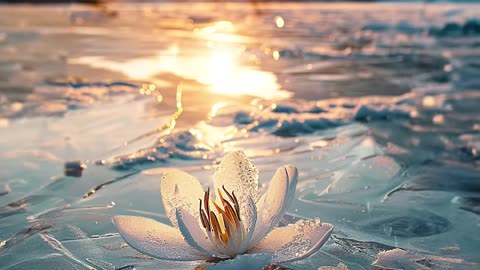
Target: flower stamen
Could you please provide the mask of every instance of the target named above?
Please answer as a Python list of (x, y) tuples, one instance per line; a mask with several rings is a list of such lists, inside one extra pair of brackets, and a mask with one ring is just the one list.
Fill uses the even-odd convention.
[(210, 219), (212, 227), (212, 230), (214, 233), (215, 240), (219, 241), (221, 237), (221, 232), (220, 225), (218, 219), (213, 211), (211, 211), (210, 214)]
[(205, 213), (202, 208), (202, 201), (203, 200), (199, 199), (200, 203), (199, 209), (201, 220), (202, 226), (209, 231), (211, 230), (210, 222), (209, 221)]
[(232, 192), (233, 199), (234, 201), (234, 205), (239, 222), (240, 220), (241, 222), (240, 213), (239, 204), (237, 199), (233, 191)]
[(237, 215), (239, 221), (241, 221), (240, 215), (239, 204), (237, 199), (234, 193), (234, 191), (233, 190), (231, 195), (225, 188), (223, 184), (222, 187), (222, 188), (229, 198), (232, 201), (235, 208), (235, 211)]
[(237, 217), (233, 208), (227, 201), (224, 201), (223, 205), (225, 210), (225, 215), (234, 226), (235, 228), (235, 230), (237, 230), (239, 225), (239, 219), (237, 219)]
[[(244, 229), (241, 223), (238, 202), (234, 194), (229, 192), (223, 187), (222, 187), (224, 194), (222, 194), (222, 190), (218, 188), (218, 199), (221, 203), (214, 200), (210, 200), (210, 192), (209, 188), (205, 193), (203, 201), (200, 198), (199, 210), (201, 223), (204, 229), (206, 229), (207, 233), (213, 242), (217, 244), (222, 243), (225, 248), (228, 246), (231, 239), (234, 241), (243, 240)], [(210, 209), (210, 201), (214, 207), (214, 209)], [(209, 233), (213, 231), (213, 235)]]
[[(204, 203), (205, 213), (209, 214), (208, 213), (210, 212), (209, 207), (210, 190), (210, 189), (209, 187), (205, 193), (204, 198)], [(208, 220), (210, 221), (209, 217)], [(201, 205), (200, 208), (201, 210)]]

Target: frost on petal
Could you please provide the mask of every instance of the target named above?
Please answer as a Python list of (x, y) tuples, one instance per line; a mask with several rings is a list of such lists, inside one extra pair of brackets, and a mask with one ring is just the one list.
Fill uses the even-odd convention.
[(262, 195), (257, 204), (258, 216), (258, 221), (255, 230), (255, 232), (251, 240), (251, 246), (253, 246), (261, 240), (263, 236), (277, 225), (285, 213), (293, 198), (295, 191), (298, 178), (298, 170), (293, 166), (288, 165), (278, 169), (272, 179), (266, 193)]
[(272, 261), (277, 263), (298, 260), (309, 256), (316, 252), (328, 239), (333, 229), (333, 225), (326, 223), (322, 223), (317, 219), (315, 220), (301, 220), (294, 224), (289, 225), (285, 227), (276, 228), (271, 232), (256, 246), (249, 251), (251, 253), (270, 253), (274, 254)]
[(211, 256), (215, 255), (217, 253), (215, 248), (198, 222), (198, 218), (194, 218), (190, 213), (183, 209), (176, 209), (176, 215), (179, 227), (179, 229), (185, 240), (189, 245)]
[(252, 198), (255, 202), (257, 200), (258, 192), (258, 171), (251, 161), (247, 157), (242, 151), (235, 151), (237, 152), (232, 152), (226, 155), (216, 169), (214, 176), (214, 183), (215, 189), (221, 189), (223, 185), (229, 192), (233, 192), (238, 199), (240, 206), (240, 210), (244, 206), (248, 204), (248, 197)]
[(255, 228), (258, 221), (258, 212), (255, 204), (252, 198), (248, 198), (248, 207), (244, 208), (249, 212), (245, 215), (245, 219), (243, 221), (246, 231), (244, 242), (241, 247), (241, 252), (248, 250), (251, 239), (252, 238), (255, 231)]
[(160, 259), (182, 261), (190, 261), (204, 259), (208, 257), (187, 244), (180, 233), (177, 229), (147, 218), (131, 216), (114, 216), (112, 222), (123, 238), (130, 246), (144, 254)]
[(200, 198), (203, 198), (204, 191), (201, 185), (195, 177), (185, 172), (178, 170), (171, 170), (164, 173), (160, 189), (163, 203), (165, 211), (174, 226), (178, 227), (178, 223), (176, 219), (175, 209), (184, 209), (193, 216), (198, 219), (199, 218), (198, 203)]

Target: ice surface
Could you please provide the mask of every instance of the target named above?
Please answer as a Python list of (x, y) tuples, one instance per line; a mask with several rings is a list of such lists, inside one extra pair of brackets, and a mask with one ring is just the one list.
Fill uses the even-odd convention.
[[(324, 266), (353, 269), (387, 268), (406, 269), (479, 269), (480, 259), (478, 254), (479, 194), (480, 69), (478, 20), (480, 16), (478, 4), (452, 5), (448, 4), (258, 4), (240, 3), (223, 5), (199, 3), (185, 4), (120, 4), (109, 7), (119, 12), (117, 17), (82, 6), (26, 7), (0, 6), (0, 269), (186, 269), (204, 266), (205, 262), (175, 263), (153, 259), (134, 250), (117, 234), (110, 221), (113, 215), (138, 215), (170, 224), (159, 194), (162, 173), (171, 168), (183, 169), (199, 179), (203, 187), (213, 185), (213, 172), (226, 152), (243, 150), (257, 166), (246, 176), (256, 183), (254, 170), (258, 169), (259, 194), (264, 193), (277, 168), (288, 163), (299, 168), (298, 188), (281, 226), (316, 217), (335, 226), (332, 237), (321, 250), (306, 260), (282, 265), (293, 269), (320, 269)], [(259, 268), (270, 259), (254, 255), (206, 267), (230, 268), (254, 261)], [(87, 166), (80, 178), (64, 176), (65, 162), (81, 160)], [(273, 19), (281, 15), (285, 25), (280, 29)]]

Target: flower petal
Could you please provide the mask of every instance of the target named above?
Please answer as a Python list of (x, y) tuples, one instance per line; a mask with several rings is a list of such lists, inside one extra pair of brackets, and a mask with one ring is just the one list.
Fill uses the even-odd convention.
[(326, 223), (322, 223), (318, 220), (309, 220), (307, 221), (301, 220), (294, 224), (291, 224), (285, 227), (276, 228), (271, 232), (256, 246), (249, 251), (249, 253), (270, 253), (274, 254), (273, 261), (278, 263), (283, 262), (287, 262), (301, 259), (309, 256), (316, 252), (328, 239), (333, 229), (333, 225)]
[(249, 197), (256, 201), (258, 196), (258, 171), (251, 161), (247, 157), (242, 151), (236, 151), (227, 154), (216, 169), (214, 176), (214, 183), (215, 189), (221, 189), (223, 185), (227, 191), (235, 193), (240, 205), (240, 210), (242, 210), (242, 206), (247, 205)]
[(179, 229), (185, 240), (189, 245), (201, 251), (202, 252), (212, 256), (218, 253), (212, 243), (207, 236), (204, 231), (200, 226), (198, 220), (200, 219), (194, 217), (184, 209), (176, 209), (176, 216)]
[(258, 219), (254, 233), (252, 237), (250, 247), (252, 247), (258, 243), (264, 236), (278, 224), (286, 211), (292, 200), (294, 195), (298, 178), (298, 171), (295, 166), (288, 165), (282, 167), (277, 170), (271, 181), (268, 189), (266, 193), (262, 195), (257, 204), (258, 214)]
[(245, 209), (248, 209), (249, 213), (250, 214), (244, 215), (250, 219), (246, 220), (242, 220), (245, 227), (247, 233), (245, 236), (244, 242), (240, 248), (240, 252), (242, 253), (248, 250), (250, 246), (249, 243), (250, 243), (253, 236), (258, 218), (258, 212), (255, 203), (252, 198), (248, 198), (249, 200), (248, 207)]
[(178, 170), (170, 170), (165, 172), (161, 183), (161, 195), (165, 211), (170, 220), (175, 227), (178, 227), (178, 223), (176, 218), (175, 209), (183, 209), (185, 210), (196, 218), (199, 218), (199, 208), (198, 210), (199, 199), (204, 197), (204, 191), (201, 185), (195, 177), (185, 172)]
[(113, 216), (112, 222), (123, 238), (129, 245), (140, 252), (159, 259), (182, 261), (191, 261), (204, 259), (208, 257), (187, 244), (180, 233), (177, 229), (147, 218), (131, 216)]

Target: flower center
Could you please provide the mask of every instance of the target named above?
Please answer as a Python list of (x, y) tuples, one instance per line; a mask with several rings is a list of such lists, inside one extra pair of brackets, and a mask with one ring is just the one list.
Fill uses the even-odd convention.
[[(234, 192), (228, 192), (223, 185), (221, 189), (217, 189), (218, 198), (217, 201), (210, 199), (210, 188), (205, 192), (203, 202), (200, 198), (199, 212), (202, 225), (206, 231), (208, 236), (212, 242), (217, 248), (220, 253), (232, 257), (238, 254), (242, 248), (242, 245), (245, 239), (245, 230), (241, 221), (239, 204)], [(213, 205), (213, 209), (211, 209), (210, 205)]]

